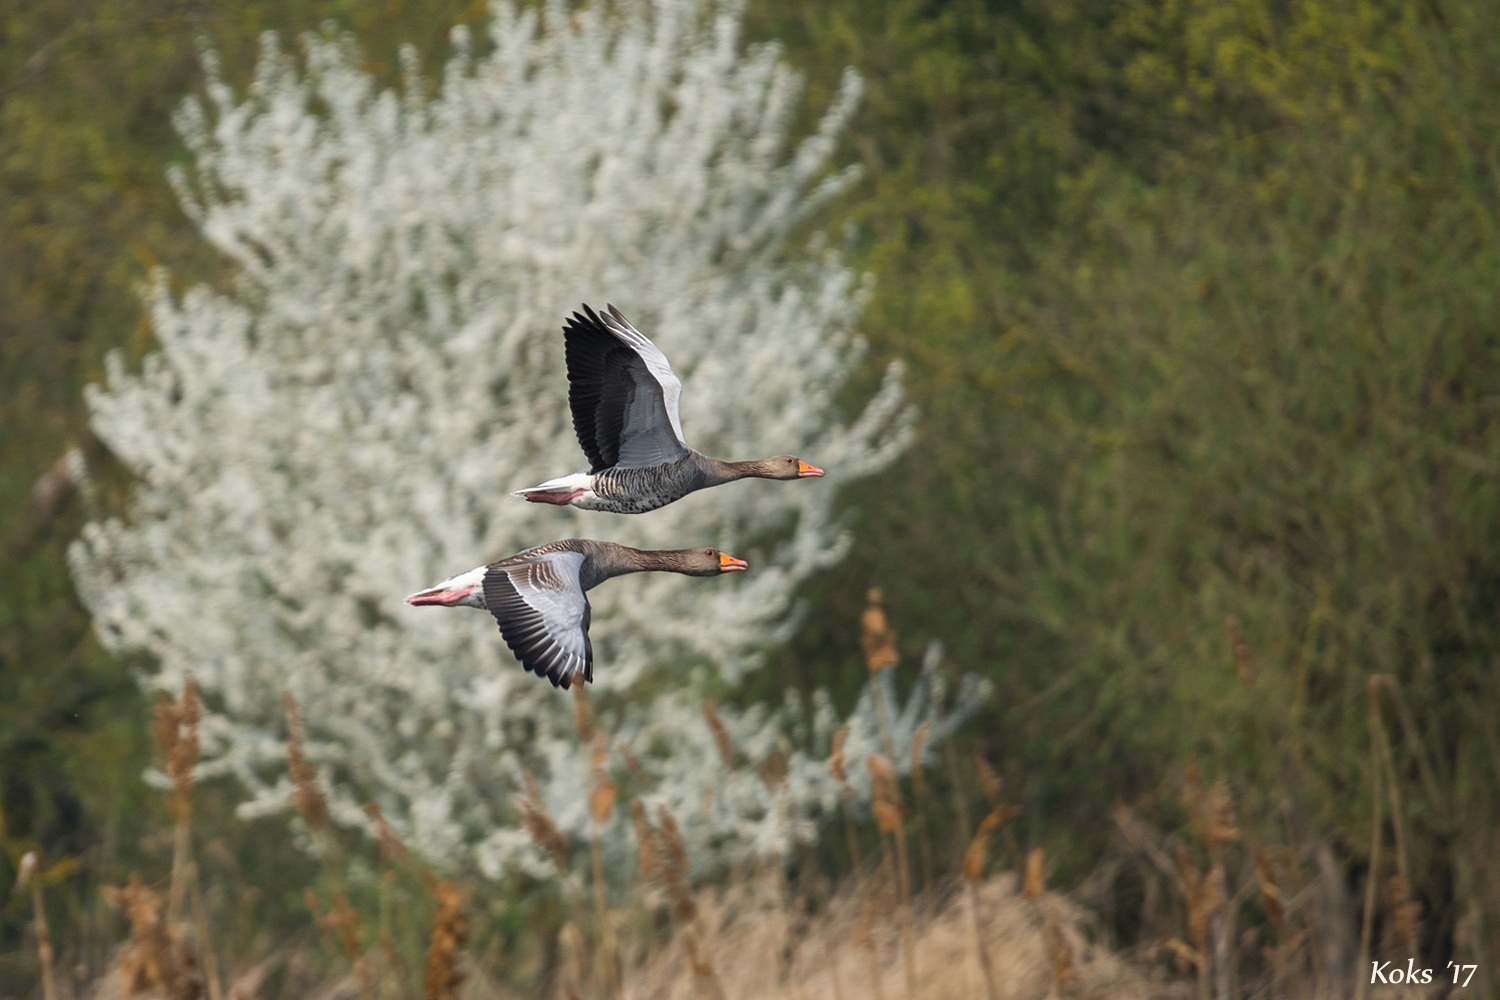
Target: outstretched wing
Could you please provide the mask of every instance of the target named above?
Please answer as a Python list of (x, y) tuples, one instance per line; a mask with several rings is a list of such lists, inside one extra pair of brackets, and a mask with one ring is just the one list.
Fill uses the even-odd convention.
[(575, 673), (582, 671), (585, 680), (592, 681), (592, 650), (588, 635), (590, 607), (580, 584), (579, 574), (585, 555), (564, 550), (509, 564), (492, 564), (486, 572), (483, 583), (486, 605), (497, 621), (504, 640), (526, 670), (548, 678), (555, 687), (567, 685)]
[(688, 452), (680, 427), (679, 406), (682, 387), (663, 353), (648, 339), (633, 328), (612, 305), (602, 317), (585, 304), (582, 312), (571, 315), (564, 328), (570, 402), (576, 435), (591, 464), (591, 474), (611, 468), (646, 468), (677, 461)]

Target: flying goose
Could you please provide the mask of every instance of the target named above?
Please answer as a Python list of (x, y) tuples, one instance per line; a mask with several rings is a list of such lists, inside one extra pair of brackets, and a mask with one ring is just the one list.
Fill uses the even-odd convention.
[(548, 678), (554, 687), (567, 686), (580, 671), (585, 681), (592, 681), (593, 654), (588, 634), (591, 610), (584, 593), (611, 577), (642, 571), (670, 571), (692, 576), (709, 576), (748, 569), (748, 563), (711, 548), (676, 550), (640, 550), (613, 543), (583, 539), (566, 539), (544, 544), (455, 576), (406, 598), (406, 604), (484, 608), (496, 618), (503, 638), (526, 670)]
[(610, 304), (602, 317), (585, 304), (582, 313), (573, 313), (564, 328), (570, 404), (576, 435), (590, 463), (590, 469), (515, 492), (528, 501), (623, 513), (642, 513), (667, 505), (696, 490), (750, 477), (784, 480), (824, 476), (824, 471), (787, 454), (757, 461), (727, 462), (701, 454), (684, 443), (679, 414), (681, 385), (663, 353)]

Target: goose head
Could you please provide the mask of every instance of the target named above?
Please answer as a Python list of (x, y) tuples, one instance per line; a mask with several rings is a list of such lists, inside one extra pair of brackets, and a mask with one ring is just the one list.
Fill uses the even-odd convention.
[(778, 480), (788, 480), (802, 478), (823, 477), (825, 471), (790, 455), (780, 455), (758, 463), (764, 468), (761, 477)]
[(408, 596), (404, 601), (413, 606), (428, 605), (486, 608), (483, 587), (483, 580), (488, 567), (482, 566), (475, 569), (453, 576), (439, 584)]
[(690, 576), (712, 576), (724, 573), (748, 570), (748, 563), (713, 548), (696, 548), (692, 549), (656, 553), (661, 563), (660, 568)]

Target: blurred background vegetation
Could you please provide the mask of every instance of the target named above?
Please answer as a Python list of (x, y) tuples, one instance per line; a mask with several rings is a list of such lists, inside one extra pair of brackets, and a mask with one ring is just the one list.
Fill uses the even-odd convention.
[[(805, 624), (789, 648), (771, 652), (760, 689), (829, 687), (847, 703), (864, 679), (858, 624), (868, 586), (879, 585), (908, 670), (930, 638), (992, 678), (999, 693), (972, 736), (1021, 812), (1012, 851), (1047, 843), (1062, 885), (1084, 878), (1119, 839), (1119, 803), (1168, 830), (1187, 827), (1180, 782), (1188, 761), (1232, 787), (1246, 837), (1326, 855), (1350, 900), (1363, 898), (1371, 844), (1373, 740), (1387, 739), (1401, 813), (1379, 829), (1402, 839), (1410, 891), (1424, 913), (1416, 951), (1434, 968), (1472, 947), (1494, 978), (1500, 940), (1500, 9), (1478, 0), (751, 1), (746, 14), (751, 40), (777, 40), (808, 79), (808, 111), (826, 106), (846, 65), (865, 77), (865, 97), (842, 158), (863, 165), (863, 183), (817, 220), (876, 281), (861, 327), (872, 346), (869, 385), (888, 358), (904, 358), (922, 418), (918, 443), (898, 466), (846, 498), (856, 543), (850, 559), (807, 589)], [(184, 284), (226, 277), (173, 201), (165, 166), (183, 158), (169, 116), (202, 83), (196, 47), (204, 39), (221, 53), (229, 81), (246, 81), (263, 31), (350, 30), (375, 71), (394, 81), (399, 43), (414, 43), (431, 71), (446, 59), (448, 28), (488, 17), (483, 3), (326, 0), (107, 3), (102, 0), (15, 0), (0, 15), (0, 800), (12, 879), (21, 844), (82, 860), (77, 878), (96, 886), (170, 853), (165, 810), (140, 780), (151, 759), (148, 707), (124, 662), (100, 651), (69, 583), (64, 553), (83, 516), (56, 461), (71, 446), (108, 461), (89, 435), (80, 393), (115, 347), (137, 358), (152, 346), (135, 288), (158, 263)], [(219, 853), (237, 870), (265, 870), (269, 852), (299, 873), (264, 907), (267, 922), (298, 906), (304, 862), (265, 831), (239, 830)], [(28, 909), (15, 893), (0, 930), (0, 993), (20, 992), (35, 973), (18, 950)], [(1121, 877), (1114, 930), (1123, 945), (1154, 933), (1132, 880)], [(199, 814), (229, 816), (232, 788), (198, 802)], [(107, 500), (127, 487), (119, 475), (100, 484)]]

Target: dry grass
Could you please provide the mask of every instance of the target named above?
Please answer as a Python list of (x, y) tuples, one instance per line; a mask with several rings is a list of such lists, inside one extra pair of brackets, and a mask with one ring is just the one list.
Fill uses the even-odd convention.
[[(581, 685), (572, 690), (578, 740), (592, 744), (587, 864), (548, 814), (529, 771), (520, 803), (524, 827), (562, 872), (553, 924), (536, 924), (534, 937), (548, 940), (530, 986), (503, 992), (492, 977), (509, 975), (498, 953), (467, 952), (471, 916), (483, 922), (493, 898), (466, 912), (476, 886), (438, 880), (398, 838), (376, 804), (366, 806), (377, 850), (354, 846), (333, 826), (295, 701), (286, 696), (288, 770), (324, 876), (303, 892), (315, 933), (275, 946), (227, 949), (222, 986), (194, 846), (192, 800), (199, 711), (196, 688), (189, 679), (179, 699), (159, 698), (155, 715), (174, 828), (172, 874), (163, 890), (136, 877), (104, 894), (129, 919), (130, 939), (115, 949), (110, 972), (86, 991), (95, 1000), (146, 996), (172, 1000), (252, 1000), (261, 995), (337, 1000), (486, 1000), (524, 996), (544, 1000), (863, 1000), (1055, 1000), (1078, 998), (1241, 1000), (1331, 1000), (1355, 993), (1370, 997), (1437, 996), (1446, 987), (1372, 986), (1325, 975), (1319, 950), (1328, 929), (1314, 898), (1308, 846), (1245, 843), (1227, 780), (1206, 781), (1194, 762), (1184, 767), (1181, 798), (1189, 823), (1177, 834), (1157, 830), (1123, 803), (1116, 808), (1117, 852), (1145, 872), (1148, 900), (1162, 883), (1177, 909), (1153, 927), (1127, 956), (1104, 946), (1097, 918), (1076, 901), (1102, 898), (1082, 888), (1076, 899), (1048, 890), (1047, 852), (1036, 845), (1025, 853), (1007, 822), (1019, 810), (1001, 801), (1002, 778), (978, 752), (966, 790), (953, 745), (945, 746), (957, 822), (950, 871), (937, 870), (927, 835), (934, 795), (920, 782), (923, 730), (911, 751), (913, 778), (900, 779), (888, 754), (869, 754), (873, 816), (857, 818), (848, 781), (844, 728), (834, 734), (828, 768), (841, 787), (843, 827), (853, 865), (839, 892), (825, 871), (787, 882), (787, 859), (773, 859), (707, 887), (696, 883), (677, 821), (668, 809), (623, 796), (609, 769), (617, 754), (636, 779), (641, 767), (597, 722)], [(1375, 807), (1371, 873), (1366, 883), (1361, 956), (1408, 954), (1422, 934), (1422, 905), (1411, 893), (1398, 776), (1374, 705), (1384, 681), (1371, 680), (1371, 768)], [(637, 868), (629, 890), (613, 899), (603, 864), (602, 833), (621, 804), (628, 806), (638, 843)], [(69, 858), (43, 873), (34, 855), (28, 869), (45, 1000), (75, 1000), (80, 991), (54, 982), (42, 891), (71, 872)], [(755, 764), (737, 747), (710, 700), (701, 707), (724, 765), (755, 768), (770, 789), (787, 779), (779, 754)], [(894, 668), (893, 633), (874, 591), (861, 623), (871, 672)], [(379, 927), (357, 908), (354, 875), (361, 851), (377, 857)], [(432, 904), (431, 924), (411, 924), (403, 953), (392, 937), (394, 896)], [(990, 843), (997, 833), (1019, 869), (986, 878)], [(965, 792), (980, 794), (990, 809), (970, 838)], [(1395, 861), (1381, 864), (1382, 808), (1388, 796)], [(921, 888), (914, 887), (908, 844), (920, 850)], [(869, 863), (861, 862), (860, 831), (879, 845)]]
[[(890, 919), (867, 922), (874, 953), (856, 943), (861, 931), (861, 907), (856, 893), (847, 890), (834, 900), (823, 916), (801, 925), (789, 939), (789, 912), (765, 878), (698, 895), (699, 925), (712, 929), (694, 942), (695, 956), (716, 968), (724, 996), (737, 1000), (815, 1000), (902, 995), (905, 990), (898, 925)], [(1020, 893), (1014, 874), (1006, 873), (974, 886), (975, 914), (1000, 997), (1015, 1000), (1061, 995), (1135, 1000), (1189, 997), (1191, 991), (1090, 942), (1088, 913), (1060, 896), (1045, 893), (1030, 902)], [(915, 995), (925, 1000), (969, 1000), (986, 995), (985, 977), (972, 945), (973, 936), (961, 894), (953, 893), (920, 909), (919, 931), (915, 941)], [(628, 973), (624, 986), (626, 1000), (698, 1000), (688, 951), (676, 941)], [(1072, 954), (1073, 980), (1059, 993), (1055, 973), (1056, 944), (1049, 942), (1048, 926), (1053, 926), (1061, 944)]]

